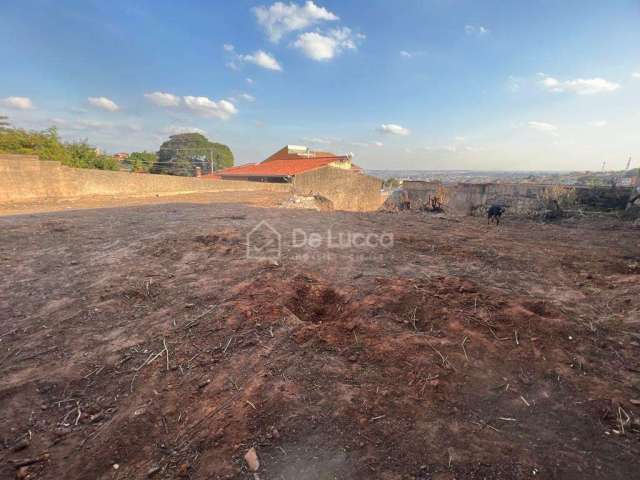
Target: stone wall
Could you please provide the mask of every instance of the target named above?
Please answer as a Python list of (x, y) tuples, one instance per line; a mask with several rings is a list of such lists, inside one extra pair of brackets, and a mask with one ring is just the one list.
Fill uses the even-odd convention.
[(291, 185), (240, 181), (208, 180), (198, 178), (134, 173), (88, 169), (78, 169), (64, 166), (57, 162), (39, 160), (37, 156), (0, 154), (0, 203), (15, 203), (48, 198), (57, 199), (99, 195), (145, 196), (161, 194), (181, 194), (203, 192), (230, 191), (266, 191), (287, 192), (291, 190)]
[(382, 205), (383, 199), (381, 192), (382, 180), (357, 172), (329, 167), (324, 167), (319, 169), (296, 175), (293, 182), (294, 191), (300, 195), (311, 195), (318, 194), (330, 200), (335, 210), (358, 211), (375, 211)]
[(462, 215), (484, 215), (487, 206), (494, 204), (506, 205), (510, 214), (529, 216), (536, 215), (548, 208), (548, 199), (560, 197), (566, 202), (564, 207), (571, 205), (577, 208), (591, 208), (609, 210), (624, 209), (633, 190), (629, 187), (605, 188), (574, 187), (555, 185), (542, 185), (519, 183), (497, 183), (475, 184), (466, 183), (448, 184), (443, 184), (439, 182), (405, 181), (401, 188), (408, 193), (412, 208), (418, 208), (427, 202), (429, 196), (437, 195), (439, 190), (444, 189), (446, 195), (445, 210), (450, 213)]

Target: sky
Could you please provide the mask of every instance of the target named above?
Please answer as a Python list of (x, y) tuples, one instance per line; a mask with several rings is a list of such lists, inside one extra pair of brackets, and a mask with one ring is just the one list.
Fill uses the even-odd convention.
[(229, 0), (3, 0), (0, 15), (0, 115), (7, 115), (14, 126), (35, 130), (55, 126), (66, 140), (83, 139), (110, 152), (156, 150), (171, 134), (195, 131), (231, 147), (238, 164), (260, 161), (286, 144), (297, 144), (340, 154), (353, 153), (355, 162), (368, 169), (580, 170), (623, 169), (631, 155), (632, 165), (640, 166), (640, 0), (401, 0), (299, 0), (288, 2)]

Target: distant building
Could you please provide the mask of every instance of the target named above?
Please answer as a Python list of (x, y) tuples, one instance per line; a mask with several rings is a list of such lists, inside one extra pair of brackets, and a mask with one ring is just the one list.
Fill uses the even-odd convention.
[(281, 183), (290, 183), (292, 193), (304, 196), (319, 195), (330, 202), (334, 209), (364, 211), (377, 209), (382, 203), (381, 188), (383, 183), (380, 179), (366, 175), (360, 167), (353, 164), (350, 155), (338, 155), (329, 152), (313, 151), (303, 146), (287, 145), (260, 163), (237, 166), (218, 171), (200, 178), (208, 180), (224, 180)]
[(233, 180), (242, 180), (279, 183), (290, 183), (295, 176), (318, 169), (325, 168), (348, 170), (354, 172), (362, 173), (362, 169), (352, 163), (350, 155), (338, 155), (328, 152), (314, 151), (304, 146), (287, 145), (258, 164), (249, 164), (233, 167), (218, 171), (213, 174), (203, 176), (203, 178)]
[(114, 158), (120, 161), (125, 160), (129, 157), (129, 154), (125, 152), (120, 152), (113, 155)]

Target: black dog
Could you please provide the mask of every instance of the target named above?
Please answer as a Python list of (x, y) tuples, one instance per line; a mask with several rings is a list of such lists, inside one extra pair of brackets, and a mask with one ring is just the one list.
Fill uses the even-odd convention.
[(488, 210), (487, 212), (488, 218), (488, 224), (493, 220), (495, 220), (497, 226), (499, 224), (501, 216), (506, 210), (507, 209), (503, 206), (497, 205), (491, 205)]

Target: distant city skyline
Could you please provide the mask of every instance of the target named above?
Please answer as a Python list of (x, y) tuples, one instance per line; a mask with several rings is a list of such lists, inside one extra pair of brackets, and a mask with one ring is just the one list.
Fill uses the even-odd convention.
[(172, 133), (199, 132), (232, 148), (237, 164), (260, 161), (285, 144), (299, 144), (340, 154), (353, 152), (355, 162), (367, 169), (408, 170), (600, 170), (603, 161), (610, 170), (622, 170), (632, 156), (631, 168), (640, 165), (640, 2), (634, 0), (596, 1), (533, 0), (529, 2), (450, 0), (259, 1), (79, 0), (4, 0), (0, 20), (0, 56), (5, 63), (0, 80), (0, 115), (7, 115), (13, 125), (33, 130), (56, 126), (65, 140), (86, 138), (92, 145), (113, 152), (157, 149)]

